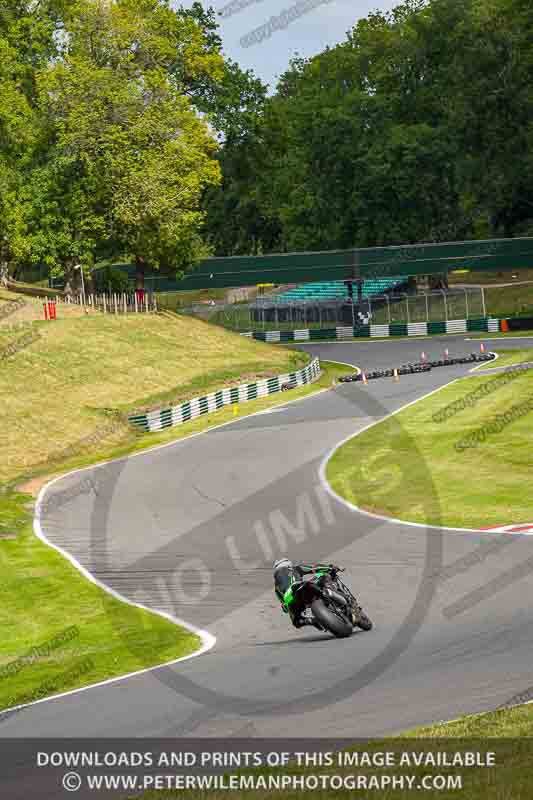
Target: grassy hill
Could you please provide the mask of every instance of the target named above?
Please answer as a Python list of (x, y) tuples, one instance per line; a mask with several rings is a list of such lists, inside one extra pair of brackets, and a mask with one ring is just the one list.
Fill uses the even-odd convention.
[[(44, 320), (43, 298), (35, 297), (4, 289), (0, 289), (0, 332), (6, 328), (18, 327), (36, 321)], [(58, 305), (58, 313), (61, 318), (65, 318), (82, 317), (86, 315), (83, 308), (74, 304), (69, 305), (65, 304)], [(12, 312), (7, 316), (3, 317), (3, 310), (17, 300), (20, 306), (16, 308), (12, 305)]]
[[(188, 317), (143, 315), (113, 316), (96, 315), (91, 317), (76, 317), (32, 324), (32, 331), (40, 336), (2, 363), (0, 374), (0, 395), (5, 396), (0, 444), (4, 457), (0, 464), (0, 484), (43, 469), (64, 457), (65, 452), (87, 454), (104, 444), (116, 444), (133, 435), (125, 419), (127, 411), (156, 407), (165, 403), (176, 403), (221, 387), (276, 374), (302, 366), (307, 361), (304, 354), (283, 348), (275, 348), (237, 335)], [(9, 333), (9, 342), (19, 337), (23, 345), (26, 332)], [(116, 423), (109, 426), (110, 414)], [(94, 435), (99, 442), (90, 444)]]
[[(0, 359), (0, 391), (3, 420), (0, 437), (0, 624), (4, 633), (0, 642), (0, 709), (188, 655), (199, 647), (198, 637), (160, 617), (119, 602), (81, 576), (73, 566), (35, 537), (32, 530), (32, 495), (47, 477), (72, 467), (176, 438), (228, 419), (238, 410), (235, 406), (158, 434), (141, 434), (126, 422), (127, 411), (185, 399), (214, 389), (293, 370), (308, 361), (305, 354), (256, 342), (194, 319), (169, 315), (89, 316), (63, 313), (62, 305), (57, 322), (32, 322), (0, 327), (0, 354), (15, 344), (15, 353)], [(291, 398), (330, 384), (333, 375), (347, 368), (333, 365), (317, 384), (293, 390)], [(246, 403), (242, 414), (288, 400), (283, 394)], [(22, 484), (26, 492), (16, 491)]]

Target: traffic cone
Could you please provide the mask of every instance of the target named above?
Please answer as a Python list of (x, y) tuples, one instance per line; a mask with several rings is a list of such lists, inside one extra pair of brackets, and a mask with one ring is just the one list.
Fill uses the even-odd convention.
[(424, 362), (426, 361), (427, 357), (426, 358), (426, 353), (423, 351), (422, 350), (421, 357), (421, 361)]
[(362, 383), (366, 385), (368, 384), (368, 380), (365, 372), (362, 372), (362, 376), (361, 377)]
[(394, 368), (393, 373), (393, 378), (395, 381), (399, 381), (399, 377), (398, 370), (397, 368)]
[(449, 350), (447, 347), (444, 352), (444, 355), (447, 360), (449, 357)]
[(483, 353), (485, 352), (485, 346), (483, 342), (481, 342), (480, 347), (480, 352)]

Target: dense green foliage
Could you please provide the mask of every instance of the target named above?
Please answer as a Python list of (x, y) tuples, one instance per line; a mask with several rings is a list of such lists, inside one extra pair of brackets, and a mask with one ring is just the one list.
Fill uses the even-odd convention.
[(53, 274), (64, 274), (68, 286), (80, 274), (73, 269), (80, 262), (86, 269), (96, 260), (125, 254), (136, 260), (140, 277), (146, 264), (178, 276), (208, 252), (203, 231), (205, 213), (200, 204), (205, 189), (220, 182), (217, 132), (230, 138), (247, 117), (240, 113), (250, 87), (260, 87), (256, 80), (223, 57), (213, 14), (196, 1), (190, 9), (175, 9), (165, 0), (39, 0), (3, 0), (0, 10), (0, 264), (46, 263)]
[(218, 255), (451, 240), (533, 234), (533, 5), (527, 0), (409, 0), (389, 14), (373, 13), (354, 27), (344, 42), (309, 60), (296, 59), (250, 124), (245, 138), (226, 144), (221, 155), (223, 184), (206, 195), (211, 240)]
[(196, 1), (186, 10), (163, 0), (3, 0), (0, 10), (0, 280), (6, 265), (47, 264), (53, 273), (65, 275), (68, 284), (78, 276), (74, 265), (134, 258), (140, 278), (146, 265), (172, 275), (182, 274), (208, 253), (225, 255), (533, 234), (533, 7), (528, 0), (408, 0), (388, 14), (374, 12), (358, 22), (341, 43), (310, 59), (294, 59), (270, 97), (261, 81), (224, 56), (215, 13)]

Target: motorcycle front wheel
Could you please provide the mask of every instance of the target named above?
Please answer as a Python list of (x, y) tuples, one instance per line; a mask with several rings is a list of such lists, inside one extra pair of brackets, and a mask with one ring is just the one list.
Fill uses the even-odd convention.
[(353, 631), (353, 626), (349, 622), (344, 620), (329, 608), (325, 604), (322, 599), (318, 598), (312, 602), (311, 607), (312, 613), (320, 624), (337, 638), (345, 638), (351, 635)]

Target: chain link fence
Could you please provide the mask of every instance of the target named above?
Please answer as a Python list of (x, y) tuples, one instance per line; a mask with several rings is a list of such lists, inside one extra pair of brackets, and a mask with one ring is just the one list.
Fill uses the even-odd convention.
[(346, 325), (365, 324), (370, 321), (375, 324), (426, 322), (486, 317), (488, 312), (483, 289), (476, 287), (413, 293), (403, 293), (375, 296), (352, 302), (347, 299), (285, 301), (283, 297), (273, 296), (258, 298), (252, 303), (232, 303), (193, 304), (188, 308), (180, 309), (182, 313), (192, 314), (235, 331), (266, 330), (296, 330), (306, 328), (329, 328)]

